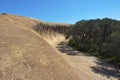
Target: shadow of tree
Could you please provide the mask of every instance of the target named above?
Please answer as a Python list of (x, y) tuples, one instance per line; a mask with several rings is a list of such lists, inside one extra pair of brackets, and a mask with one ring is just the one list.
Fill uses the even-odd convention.
[(98, 74), (100, 74), (109, 78), (112, 77), (118, 78), (118, 80), (120, 80), (120, 72), (118, 68), (117, 68), (113, 65), (100, 59), (96, 59), (98, 60), (95, 62), (97, 65), (98, 66), (93, 66), (91, 67), (92, 71)]
[[(92, 71), (103, 76), (109, 77), (107, 78), (113, 77), (118, 78), (116, 79), (120, 80), (120, 70), (118, 68), (111, 64), (106, 61), (105, 61), (101, 59), (97, 58), (97, 61), (96, 59), (94, 63), (96, 63), (96, 66), (94, 66), (90, 67)], [(84, 55), (85, 56), (90, 56), (90, 55), (86, 53), (80, 52), (69, 46), (68, 46), (66, 42), (60, 42), (57, 46), (56, 48), (62, 53), (64, 53), (68, 55), (75, 56), (80, 56)]]
[(66, 53), (68, 55), (73, 55), (73, 56), (78, 54), (80, 52), (78, 51), (73, 48), (69, 46), (68, 46), (66, 42), (60, 42), (56, 48), (62, 53)]
[(90, 54), (85, 53), (78, 51), (74, 48), (67, 45), (67, 42), (60, 42), (59, 45), (58, 43), (56, 48), (62, 53), (64, 53), (68, 55), (75, 56), (80, 56), (85, 55), (86, 56), (90, 56)]

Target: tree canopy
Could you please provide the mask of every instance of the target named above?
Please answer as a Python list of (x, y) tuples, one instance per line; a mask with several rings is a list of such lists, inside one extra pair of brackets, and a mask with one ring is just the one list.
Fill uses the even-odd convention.
[(120, 66), (120, 57), (119, 59), (120, 55), (120, 21), (107, 18), (103, 18), (105, 19), (97, 19), (87, 20), (83, 20), (79, 21), (69, 29), (66, 33), (66, 38), (68, 39), (69, 37), (69, 45), (76, 48), (77, 49), (84, 52), (90, 53), (92, 55), (100, 57), (108, 60), (114, 63), (115, 63)]

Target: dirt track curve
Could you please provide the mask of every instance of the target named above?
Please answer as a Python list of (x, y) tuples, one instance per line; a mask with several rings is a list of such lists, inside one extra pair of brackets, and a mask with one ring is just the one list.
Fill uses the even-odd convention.
[(67, 24), (47, 23), (31, 18), (27, 18), (19, 16), (11, 15), (2, 15), (1, 13), (0, 18), (0, 80), (118, 80), (118, 76), (112, 76), (112, 75), (108, 77), (96, 73), (92, 71), (90, 67), (92, 67), (96, 65), (93, 60), (97, 61), (96, 57), (95, 59), (90, 57), (88, 57), (83, 55), (83, 57), (79, 56), (71, 56), (64, 54), (62, 54), (66, 52), (61, 52), (58, 48), (58, 47), (63, 45), (56, 45), (63, 41), (65, 41), (66, 42), (64, 38), (64, 31), (71, 25)]

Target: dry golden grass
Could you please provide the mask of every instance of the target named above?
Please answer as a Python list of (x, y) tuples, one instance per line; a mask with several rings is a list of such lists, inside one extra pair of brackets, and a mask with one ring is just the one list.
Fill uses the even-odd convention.
[(53, 49), (47, 41), (46, 41), (36, 32), (32, 29), (34, 25), (35, 25), (41, 22), (36, 20), (18, 16), (8, 15), (0, 15), (0, 80), (81, 80), (80, 75), (76, 69), (69, 65), (70, 64)]
[(0, 15), (0, 80), (110, 80), (108, 79), (114, 80), (118, 80), (115, 78), (107, 78), (98, 74), (94, 73), (91, 69), (91, 67), (96, 66), (100, 66), (94, 62), (98, 61), (97, 60), (97, 58), (85, 56), (84, 55), (80, 56), (69, 56), (60, 52), (57, 48), (57, 44), (61, 42), (62, 41), (66, 41), (64, 35), (64, 31), (72, 25), (68, 24), (50, 23), (49, 23), (37, 20), (32, 18), (28, 18), (20, 16), (12, 15), (6, 14), (8, 15)]

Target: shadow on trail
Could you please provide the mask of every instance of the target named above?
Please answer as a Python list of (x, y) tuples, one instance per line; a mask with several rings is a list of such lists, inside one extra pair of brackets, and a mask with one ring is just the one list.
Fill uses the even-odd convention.
[(92, 71), (98, 74), (102, 74), (100, 75), (105, 76), (109, 78), (112, 77), (118, 78), (118, 80), (120, 80), (120, 70), (118, 68), (111, 64), (100, 59), (96, 59), (98, 60), (94, 62), (98, 65), (97, 66), (93, 66), (91, 67)]
[(66, 42), (60, 42), (57, 47), (58, 50), (62, 53), (66, 53), (68, 55), (73, 55), (74, 56), (78, 54), (80, 52), (76, 50), (69, 46), (68, 46)]
[(64, 53), (68, 55), (75, 56), (80, 56), (85, 55), (86, 56), (90, 56), (90, 54), (84, 53), (76, 50), (75, 48), (68, 46), (66, 42), (60, 42), (59, 45), (58, 43), (56, 48), (62, 53)]
[[(97, 65), (95, 66), (90, 67), (93, 72), (99, 74), (103, 76), (106, 76), (107, 78), (114, 77), (118, 79), (119, 80), (120, 80), (120, 70), (113, 65), (101, 59), (97, 58), (97, 61), (96, 59), (94, 63)], [(89, 54), (80, 52), (69, 46), (68, 46), (66, 42), (60, 42), (57, 46), (56, 48), (62, 53), (64, 53), (68, 55), (75, 56), (80, 56), (84, 55), (85, 56), (91, 56)]]

